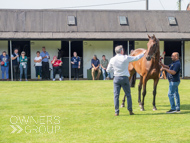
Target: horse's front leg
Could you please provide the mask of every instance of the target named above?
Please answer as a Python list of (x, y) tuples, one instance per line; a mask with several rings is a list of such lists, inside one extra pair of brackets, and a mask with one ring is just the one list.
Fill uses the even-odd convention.
[(153, 104), (152, 102), (153, 106), (153, 111), (157, 110), (155, 101), (156, 99), (156, 94), (157, 86), (159, 79), (159, 78), (155, 79), (154, 80), (154, 84), (153, 97)]
[(142, 95), (143, 97), (141, 107), (141, 111), (142, 111), (146, 110), (144, 108), (144, 102), (146, 94), (146, 87), (147, 81), (145, 76), (143, 79), (143, 90)]
[(122, 102), (122, 103), (121, 107), (125, 107), (125, 99), (126, 95), (124, 95)]

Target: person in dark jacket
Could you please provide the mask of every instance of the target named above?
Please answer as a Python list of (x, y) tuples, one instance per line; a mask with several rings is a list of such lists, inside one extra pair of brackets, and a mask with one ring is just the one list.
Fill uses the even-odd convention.
[(77, 52), (75, 52), (74, 51), (73, 56), (71, 59), (72, 69), (74, 69), (74, 80), (78, 79), (77, 80), (79, 79), (79, 75), (80, 63), (80, 58), (81, 57), (77, 56)]
[(18, 49), (14, 49), (14, 53), (11, 55), (13, 70), (13, 75), (15, 76), (13, 76), (16, 81), (18, 81), (19, 77), (19, 58)]

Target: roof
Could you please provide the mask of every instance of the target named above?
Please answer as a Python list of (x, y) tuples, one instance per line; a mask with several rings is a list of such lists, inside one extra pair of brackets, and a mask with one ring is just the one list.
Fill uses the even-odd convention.
[[(158, 38), (163, 39), (190, 39), (190, 11), (142, 11), (114, 10), (12, 10), (0, 10), (0, 39), (6, 39), (11, 38), (20, 39), (18, 38), (27, 39), (69, 39), (67, 38), (76, 39), (127, 39), (143, 39), (147, 38), (147, 34), (155, 34)], [(67, 16), (75, 16), (77, 21), (77, 26), (68, 26)], [(129, 25), (120, 25), (118, 16), (127, 16)], [(172, 16), (176, 18), (178, 25), (176, 26), (170, 26), (168, 20), (168, 16)]]

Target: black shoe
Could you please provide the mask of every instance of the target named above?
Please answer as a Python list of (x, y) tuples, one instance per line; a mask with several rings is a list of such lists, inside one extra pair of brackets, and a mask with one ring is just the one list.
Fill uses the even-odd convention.
[(129, 111), (130, 116), (131, 115), (133, 115), (135, 114), (131, 111)]
[(176, 110), (170, 110), (165, 113), (169, 114), (176, 113)]

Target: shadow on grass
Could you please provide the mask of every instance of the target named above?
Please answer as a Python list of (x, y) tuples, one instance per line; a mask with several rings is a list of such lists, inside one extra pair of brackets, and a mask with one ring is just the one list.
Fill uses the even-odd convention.
[[(141, 116), (148, 115), (146, 116), (155, 115), (169, 115), (165, 112), (167, 111), (160, 113), (161, 112), (157, 113), (156, 114), (157, 111), (152, 112), (154, 113), (146, 113), (146, 111), (140, 111), (144, 114), (139, 113), (141, 114), (137, 113), (136, 113), (133, 115), (132, 116), (139, 116), (143, 115)], [(175, 115), (186, 114), (190, 114), (190, 110), (184, 110), (186, 111), (182, 110), (181, 111), (180, 113), (172, 113)], [(121, 116), (129, 116), (131, 115), (125, 114), (127, 115), (118, 115)]]
[[(180, 107), (181, 110), (189, 110), (190, 112), (190, 104), (181, 104)], [(161, 107), (168, 107), (168, 105), (158, 105)]]

